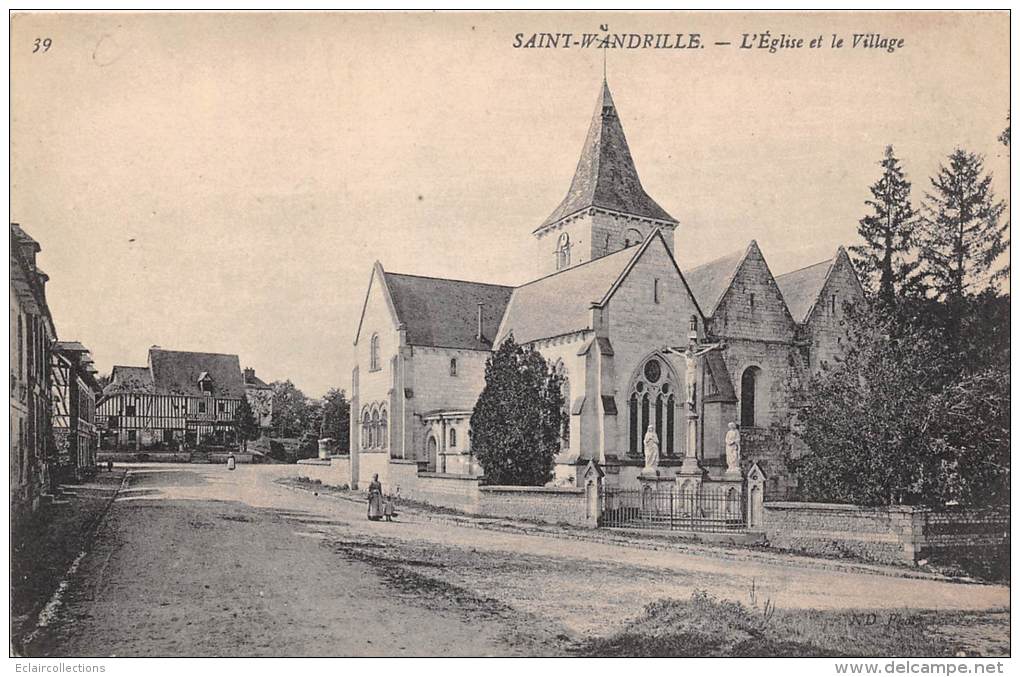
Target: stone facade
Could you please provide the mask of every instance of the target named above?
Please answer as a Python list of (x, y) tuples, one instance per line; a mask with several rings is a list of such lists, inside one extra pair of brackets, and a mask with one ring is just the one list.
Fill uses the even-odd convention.
[(48, 277), (37, 265), (36, 256), (42, 247), (16, 224), (10, 224), (10, 399), (10, 493), (12, 524), (16, 526), (24, 521), (40, 504), (51, 488), (51, 461), (56, 451), (52, 437), (52, 404), (50, 370), (52, 345), (57, 336), (46, 300), (45, 287)]

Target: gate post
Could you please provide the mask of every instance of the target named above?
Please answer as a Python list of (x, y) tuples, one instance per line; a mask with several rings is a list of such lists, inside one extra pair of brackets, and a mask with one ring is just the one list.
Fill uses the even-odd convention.
[(764, 494), (765, 476), (758, 465), (754, 463), (748, 472), (746, 480), (747, 493), (746, 510), (746, 525), (748, 529), (755, 528), (762, 528), (764, 521)]
[(589, 527), (598, 527), (603, 511), (603, 479), (605, 474), (596, 461), (590, 459), (582, 475), (585, 489), (585, 520)]

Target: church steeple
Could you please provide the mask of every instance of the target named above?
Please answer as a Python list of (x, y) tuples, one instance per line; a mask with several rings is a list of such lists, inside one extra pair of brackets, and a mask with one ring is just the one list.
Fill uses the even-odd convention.
[(603, 80), (594, 113), (574, 176), (566, 196), (557, 208), (544, 222), (539, 230), (583, 210), (593, 207), (638, 217), (675, 224), (676, 220), (657, 204), (643, 189), (607, 82)]

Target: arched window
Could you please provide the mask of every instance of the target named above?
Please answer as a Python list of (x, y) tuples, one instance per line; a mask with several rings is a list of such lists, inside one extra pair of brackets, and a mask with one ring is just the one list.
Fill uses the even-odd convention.
[(370, 436), (371, 440), (370, 447), (375, 448), (380, 447), (380, 441), (379, 428), (380, 424), (379, 411), (375, 409), (372, 414), (371, 425), (371, 432)]
[(377, 446), (385, 448), (389, 446), (388, 437), (388, 421), (387, 410), (383, 408), (380, 414), (379, 436)]
[(457, 444), (457, 433), (456, 429), (451, 427), (449, 430), (448, 441), (449, 439), (449, 448), (456, 448)]
[(561, 449), (565, 450), (570, 448), (571, 400), (571, 388), (568, 374), (562, 360), (558, 360), (555, 366), (555, 371), (562, 378), (561, 388), (561, 392), (563, 403), (561, 409), (561, 432), (560, 436), (561, 444)]
[(449, 365), (449, 372), (450, 376), (455, 377), (457, 376), (457, 367), (458, 367), (456, 358), (451, 358)]
[(676, 419), (675, 410), (677, 403), (675, 394), (678, 380), (671, 367), (661, 356), (656, 355), (647, 359), (639, 368), (633, 379), (628, 400), (629, 414), (629, 453), (634, 456), (642, 456), (644, 452), (644, 437), (650, 425), (658, 437), (661, 452), (665, 456), (674, 456), (677, 452), (675, 439), (676, 431)]
[(568, 233), (562, 233), (559, 237), (557, 244), (555, 255), (556, 255), (556, 269), (559, 270), (570, 266), (570, 241)]
[(758, 384), (760, 377), (760, 368), (753, 366), (747, 368), (743, 373), (741, 380), (740, 405), (741, 409), (741, 427), (754, 427), (756, 424), (756, 399)]
[(362, 415), (361, 438), (361, 447), (365, 449), (369, 448), (371, 444), (371, 419), (369, 410), (365, 408)]
[(628, 228), (624, 235), (624, 247), (628, 247), (642, 242), (644, 238), (640, 230), (633, 228)]
[(376, 371), (380, 369), (379, 344), (379, 338), (378, 334), (373, 334), (370, 343), (370, 371)]

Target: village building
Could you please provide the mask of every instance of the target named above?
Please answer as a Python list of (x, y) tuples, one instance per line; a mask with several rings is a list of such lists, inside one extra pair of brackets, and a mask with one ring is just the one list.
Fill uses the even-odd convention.
[(10, 226), (9, 258), (10, 280), (10, 491), (12, 522), (16, 525), (35, 510), (51, 490), (51, 461), (53, 442), (51, 427), (50, 349), (56, 338), (56, 331), (46, 298), (45, 287), (48, 277), (35, 263), (41, 246), (17, 224), (13, 222)]
[(77, 341), (59, 341), (54, 344), (51, 357), (52, 428), (55, 446), (54, 473), (58, 479), (68, 481), (91, 476), (96, 472), (98, 441), (98, 430), (96, 424), (96, 402), (102, 391), (96, 380), (96, 370), (89, 350)]
[[(595, 461), (609, 486), (636, 487), (687, 478), (695, 487), (702, 482), (737, 482), (756, 461), (768, 479), (767, 491), (777, 498), (791, 494), (797, 483), (786, 467), (783, 446), (795, 445), (790, 432), (791, 417), (810, 378), (841, 351), (843, 306), (861, 299), (863, 292), (844, 249), (839, 248), (831, 259), (775, 277), (756, 241), (729, 256), (682, 272), (674, 251), (698, 246), (696, 234), (688, 232), (643, 189), (609, 87), (603, 82), (577, 167), (565, 198), (532, 234), (538, 278), (515, 287), (392, 273), (377, 262), (373, 267), (354, 341), (355, 355), (351, 394), (351, 481), (356, 486), (377, 472), (385, 484), (390, 464), (412, 461), (435, 473), (475, 475), (483, 472), (471, 453), (470, 414), (484, 385), (485, 362), (492, 350), (512, 334), (517, 342), (535, 347), (565, 378), (564, 394), (569, 421), (556, 464), (556, 482), (581, 485), (581, 471)], [(725, 438), (732, 422), (742, 437), (740, 469), (728, 467)], [(648, 439), (655, 448), (654, 460), (646, 457)]]
[(264, 430), (270, 428), (272, 424), (273, 402), (273, 390), (271, 386), (260, 379), (253, 368), (246, 367), (243, 373), (245, 393), (259, 427)]
[(112, 450), (167, 450), (172, 451), (231, 447), (237, 444), (236, 413), (242, 398), (248, 398), (254, 411), (259, 406), (257, 417), (264, 428), (271, 420), (273, 391), (250, 371), (242, 375), (238, 355), (168, 350), (153, 345), (148, 354), (148, 364), (144, 367), (114, 365), (109, 385), (104, 389), (97, 411), (102, 432), (102, 448)]

